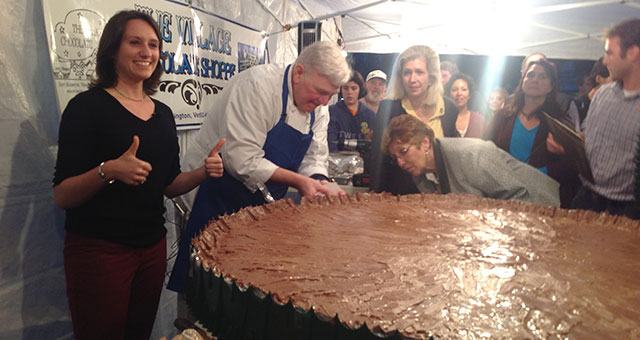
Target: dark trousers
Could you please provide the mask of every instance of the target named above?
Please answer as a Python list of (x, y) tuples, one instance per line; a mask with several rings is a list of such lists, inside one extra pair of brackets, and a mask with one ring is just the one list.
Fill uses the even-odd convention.
[(609, 199), (591, 190), (583, 185), (573, 199), (571, 209), (578, 209), (589, 210), (601, 213), (603, 212), (607, 212), (612, 215), (623, 215), (633, 219), (640, 219), (640, 207), (636, 201), (618, 201)]
[(67, 232), (64, 248), (64, 262), (67, 285), (67, 295), (76, 340), (91, 339), (141, 339), (148, 340), (151, 334), (164, 281), (166, 266), (166, 238), (147, 248), (134, 248), (105, 241), (84, 237)]

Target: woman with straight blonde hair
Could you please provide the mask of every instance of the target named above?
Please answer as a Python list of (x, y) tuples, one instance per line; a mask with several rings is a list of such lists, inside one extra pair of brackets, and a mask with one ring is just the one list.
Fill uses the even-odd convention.
[(444, 92), (441, 81), (439, 56), (432, 48), (422, 45), (416, 45), (408, 48), (399, 55), (395, 63), (388, 89), (387, 99), (381, 102), (374, 125), (371, 156), (369, 160), (371, 172), (371, 189), (376, 192), (386, 191), (395, 194), (419, 193), (410, 176), (381, 152), (380, 147), (383, 132), (391, 119), (399, 115), (408, 114), (415, 117), (432, 129), (436, 138), (447, 137), (457, 137), (456, 122), (458, 110), (454, 103), (444, 97)]

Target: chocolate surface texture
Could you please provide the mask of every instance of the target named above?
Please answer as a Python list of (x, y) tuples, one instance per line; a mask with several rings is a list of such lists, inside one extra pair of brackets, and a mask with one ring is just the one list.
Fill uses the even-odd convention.
[(512, 201), (501, 201), (466, 195), (422, 195), (396, 196), (359, 193), (353, 196), (306, 199), (298, 206), (289, 201), (279, 201), (265, 206), (248, 208), (212, 223), (193, 241), (200, 264), (242, 287), (252, 286), (271, 293), (278, 304), (290, 301), (296, 306), (332, 317), (337, 314), (342, 322), (352, 327), (365, 326), (385, 332), (398, 331), (408, 338), (425, 339), (432, 335), (438, 339), (640, 339), (640, 246), (639, 223), (625, 218), (545, 207)]

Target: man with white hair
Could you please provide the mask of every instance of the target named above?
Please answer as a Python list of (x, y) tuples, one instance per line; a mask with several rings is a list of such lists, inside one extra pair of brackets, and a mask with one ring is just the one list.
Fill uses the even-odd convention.
[(372, 70), (367, 76), (365, 81), (365, 85), (367, 92), (365, 96), (360, 101), (368, 107), (375, 112), (377, 112), (380, 102), (384, 99), (384, 95), (386, 90), (387, 80), (387, 75), (383, 71), (379, 70)]
[(224, 175), (214, 181), (205, 181), (199, 187), (185, 232), (181, 239), (179, 251), (168, 288), (179, 292), (183, 291), (188, 267), (188, 248), (190, 240), (212, 219), (225, 214), (230, 214), (244, 207), (263, 204), (269, 200), (283, 198), (289, 186), (296, 187), (302, 196), (327, 195), (334, 193), (327, 185), (328, 144), (327, 137), (329, 114), (326, 106), (329, 100), (350, 77), (351, 70), (340, 50), (335, 44), (323, 41), (305, 47), (294, 63), (285, 68), (275, 65), (258, 65), (236, 75), (222, 92), (213, 111), (208, 113), (199, 132), (185, 157), (187, 169), (196, 165), (209, 148), (223, 138), (227, 140), (221, 151), (224, 167)]

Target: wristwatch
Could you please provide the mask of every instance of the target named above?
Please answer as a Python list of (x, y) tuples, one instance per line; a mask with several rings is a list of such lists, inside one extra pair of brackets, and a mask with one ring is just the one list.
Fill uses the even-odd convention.
[(104, 162), (105, 161), (101, 162), (98, 168), (98, 172), (99, 176), (102, 180), (102, 181), (108, 183), (106, 184), (110, 184), (114, 183), (115, 179), (107, 180), (104, 173), (102, 169), (102, 166), (106, 163)]

